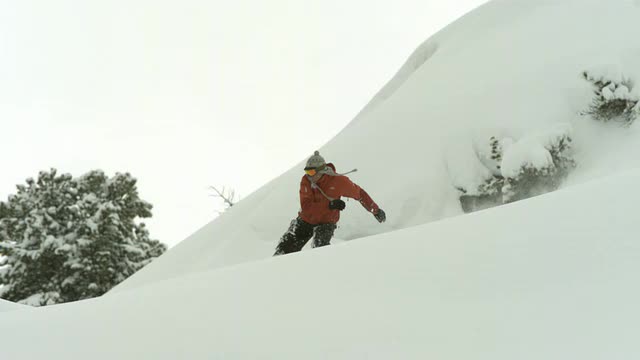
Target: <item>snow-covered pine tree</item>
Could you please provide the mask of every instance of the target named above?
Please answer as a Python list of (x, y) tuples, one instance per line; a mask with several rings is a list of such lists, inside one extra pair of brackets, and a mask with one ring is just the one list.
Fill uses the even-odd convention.
[(553, 163), (549, 163), (543, 166), (539, 166), (528, 163), (522, 165), (518, 172), (512, 176), (504, 178), (502, 190), (503, 202), (508, 203), (525, 199), (552, 191), (557, 189), (560, 184), (557, 174), (556, 168)]
[(608, 66), (606, 67), (599, 67), (583, 72), (584, 79), (592, 83), (594, 87), (594, 97), (589, 107), (583, 114), (591, 116), (593, 119), (604, 122), (615, 121), (619, 122), (626, 126), (631, 125), (640, 114), (640, 90), (634, 86), (632, 79), (622, 73), (621, 69), (614, 66)]
[(48, 173), (41, 172), (37, 181), (31, 178), (26, 180), (27, 185), (17, 185), (17, 195), (10, 196), (7, 202), (0, 205), (4, 210), (0, 219), (0, 252), (6, 256), (3, 260), (3, 268), (0, 274), (0, 281), (4, 286), (1, 290), (0, 297), (13, 301), (22, 300), (27, 303), (29, 298), (37, 293), (38, 301), (44, 304), (60, 302), (60, 294), (55, 284), (58, 271), (66, 261), (69, 248), (60, 246), (60, 238), (64, 230), (64, 223), (53, 218), (51, 214), (55, 212), (58, 204), (63, 209), (72, 204), (62, 194), (72, 177), (66, 175), (56, 176), (55, 170)]
[(37, 306), (79, 300), (101, 295), (166, 251), (166, 246), (150, 238), (144, 223), (138, 223), (137, 219), (151, 217), (151, 205), (139, 198), (135, 180), (130, 174), (117, 174), (110, 179), (102, 171), (96, 170), (76, 179), (67, 174), (59, 175), (54, 168), (48, 172), (41, 172), (37, 180), (27, 179), (27, 185), (18, 185), (17, 194), (10, 196), (6, 203), (0, 202), (0, 253), (6, 255), (3, 266), (0, 271), (0, 284), (6, 285), (0, 289), (0, 298)]
[(461, 193), (460, 200), (464, 212), (470, 212), (539, 195), (557, 189), (568, 175), (576, 166), (571, 147), (571, 127), (561, 124), (547, 131), (533, 134), (522, 138), (514, 143), (511, 138), (499, 139), (493, 136), (489, 140), (489, 147), (490, 151), (479, 154), (481, 161), (493, 174), (485, 179), (475, 190), (460, 189)]
[(504, 203), (508, 203), (532, 197), (556, 190), (576, 166), (576, 162), (573, 158), (571, 145), (572, 141), (570, 126), (559, 125), (551, 130), (533, 135), (522, 139), (511, 147), (504, 156), (502, 172), (505, 180), (502, 190)]

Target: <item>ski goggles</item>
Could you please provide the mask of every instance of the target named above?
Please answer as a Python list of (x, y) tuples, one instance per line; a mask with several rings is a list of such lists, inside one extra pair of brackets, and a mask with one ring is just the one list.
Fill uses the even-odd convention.
[(311, 168), (313, 169), (305, 169), (305, 173), (310, 176), (314, 176), (317, 172), (315, 168)]

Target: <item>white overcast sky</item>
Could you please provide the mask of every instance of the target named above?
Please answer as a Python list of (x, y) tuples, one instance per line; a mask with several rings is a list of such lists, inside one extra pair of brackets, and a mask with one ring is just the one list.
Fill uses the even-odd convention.
[[(209, 185), (233, 187), (244, 197), (304, 159), (343, 128), (399, 68), (414, 49), (436, 31), (486, 1), (482, 0), (245, 0), (223, 1), (199, 0), (115, 0), (103, 1), (65, 0), (0, 0), (0, 177), (0, 200), (15, 192), (15, 185), (51, 167), (78, 176), (92, 169), (102, 169), (112, 176), (116, 171), (132, 173), (138, 179), (141, 197), (154, 205), (154, 218), (148, 221), (152, 236), (172, 246), (214, 218), (223, 205), (210, 196)], [(283, 232), (291, 219), (282, 219)]]

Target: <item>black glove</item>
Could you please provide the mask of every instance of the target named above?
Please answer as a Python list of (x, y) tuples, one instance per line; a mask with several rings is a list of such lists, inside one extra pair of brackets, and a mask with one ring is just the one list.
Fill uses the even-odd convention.
[(379, 209), (374, 215), (374, 216), (378, 221), (378, 222), (382, 223), (386, 221), (386, 216), (385, 212), (381, 209)]
[(339, 199), (335, 199), (335, 200), (330, 201), (329, 205), (329, 209), (336, 210), (344, 210), (346, 206), (345, 202)]

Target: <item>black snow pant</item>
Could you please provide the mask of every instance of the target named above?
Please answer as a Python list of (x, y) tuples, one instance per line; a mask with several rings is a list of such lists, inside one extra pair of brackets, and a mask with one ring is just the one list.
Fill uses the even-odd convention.
[(312, 225), (306, 222), (298, 217), (292, 221), (288, 231), (282, 236), (274, 254), (274, 256), (296, 252), (300, 251), (311, 238), (314, 238), (313, 247), (319, 247), (329, 245), (337, 225), (332, 223)]

